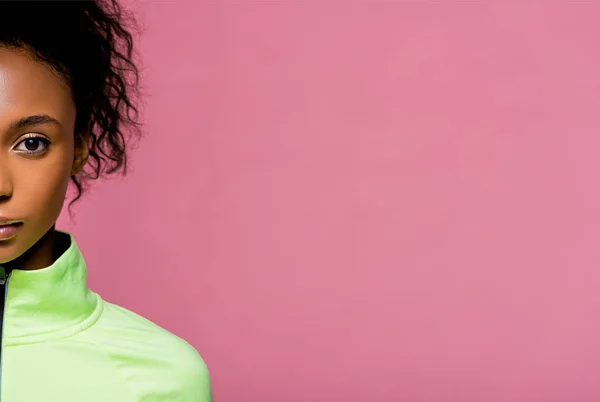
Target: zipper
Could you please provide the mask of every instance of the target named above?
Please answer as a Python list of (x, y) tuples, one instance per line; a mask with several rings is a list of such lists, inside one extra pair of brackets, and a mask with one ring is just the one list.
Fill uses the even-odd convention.
[(3, 351), (4, 325), (4, 319), (8, 290), (8, 284), (10, 277), (10, 273), (7, 275), (5, 267), (0, 267), (0, 301), (1, 299), (0, 308), (0, 402), (2, 398), (2, 372), (3, 366), (2, 361), (3, 355)]

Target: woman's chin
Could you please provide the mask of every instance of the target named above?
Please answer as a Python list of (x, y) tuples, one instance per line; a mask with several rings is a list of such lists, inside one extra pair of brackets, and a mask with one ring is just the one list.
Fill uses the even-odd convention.
[(12, 239), (0, 241), (0, 266), (11, 262), (17, 259), (22, 255), (23, 255), (26, 249), (21, 249), (18, 247), (18, 243), (16, 238), (10, 238)]

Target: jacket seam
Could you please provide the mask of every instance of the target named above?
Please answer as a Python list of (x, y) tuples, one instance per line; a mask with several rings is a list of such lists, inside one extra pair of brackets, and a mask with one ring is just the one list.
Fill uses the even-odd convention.
[(97, 300), (95, 308), (91, 315), (87, 317), (80, 323), (70, 327), (61, 330), (39, 334), (16, 337), (9, 337), (5, 338), (3, 346), (8, 347), (47, 342), (71, 337), (79, 334), (85, 331), (97, 323), (103, 313), (104, 307), (104, 302), (100, 296), (94, 293)]
[(121, 373), (121, 369), (117, 363), (114, 360), (111, 354), (100, 344), (94, 341), (89, 339), (84, 333), (82, 336), (85, 340), (87, 342), (91, 344), (96, 346), (106, 357), (110, 362), (117, 372), (119, 377), (122, 379), (126, 386), (130, 391), (132, 395), (136, 398), (137, 401), (140, 401), (141, 399), (140, 395), (134, 390), (125, 376)]

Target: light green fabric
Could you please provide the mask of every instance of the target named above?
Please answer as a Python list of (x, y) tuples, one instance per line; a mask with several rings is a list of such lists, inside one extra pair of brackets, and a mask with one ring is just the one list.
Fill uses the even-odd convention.
[(184, 341), (130, 311), (104, 301), (86, 287), (86, 264), (71, 234), (66, 233), (72, 239), (69, 248), (49, 268), (33, 271), (13, 270), (9, 280), (4, 322), (1, 363), (1, 402), (142, 402), (158, 401), (211, 402), (211, 389), (207, 367), (194, 348)]

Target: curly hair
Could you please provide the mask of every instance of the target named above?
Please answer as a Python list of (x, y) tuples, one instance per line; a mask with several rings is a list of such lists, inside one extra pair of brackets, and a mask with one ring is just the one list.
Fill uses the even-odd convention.
[(133, 32), (137, 27), (135, 19), (114, 0), (89, 0), (83, 1), (0, 1), (0, 47), (22, 49), (60, 74), (70, 87), (76, 110), (74, 140), (88, 140), (89, 158), (83, 170), (70, 178), (76, 188), (76, 195), (69, 204), (69, 209), (82, 195), (88, 181), (97, 179), (101, 176), (119, 172), (123, 174), (127, 172), (127, 151), (140, 134), (139, 112), (136, 103), (139, 93), (139, 71), (134, 60)]

